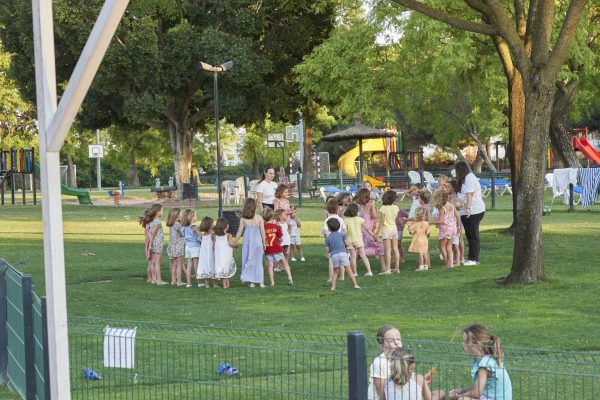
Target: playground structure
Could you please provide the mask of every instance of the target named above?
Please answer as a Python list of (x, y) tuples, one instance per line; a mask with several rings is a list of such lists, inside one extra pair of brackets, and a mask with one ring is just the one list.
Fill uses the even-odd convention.
[[(22, 197), (22, 205), (27, 204), (27, 178), (29, 178), (33, 199), (33, 204), (37, 205), (37, 196), (36, 177), (40, 176), (39, 166), (36, 162), (35, 157), (35, 148), (11, 149), (7, 150), (0, 150), (0, 204), (4, 205), (6, 201), (5, 198), (7, 187), (10, 188), (10, 203), (14, 205), (16, 202), (16, 192), (20, 186)], [(75, 189), (65, 185), (61, 185), (61, 194), (68, 195), (77, 196), (80, 204), (93, 204), (91, 198), (90, 193), (86, 190)]]
[(35, 181), (36, 172), (39, 175), (35, 168), (35, 152), (34, 148), (26, 149), (11, 149), (7, 150), (0, 150), (0, 204), (5, 205), (5, 192), (7, 184), (10, 188), (11, 204), (15, 205), (15, 192), (20, 181), (22, 197), (22, 204), (26, 205), (26, 178), (29, 176), (33, 195), (33, 204), (37, 204), (37, 195)]
[(579, 151), (583, 154), (585, 158), (591, 161), (597, 165), (600, 165), (600, 155), (589, 142), (587, 138), (588, 134), (588, 128), (575, 128), (570, 131), (578, 133), (572, 137), (572, 143), (574, 150)]
[[(422, 152), (418, 151), (414, 152), (400, 152), (402, 147), (400, 138), (387, 137), (389, 138), (378, 138), (363, 140), (362, 147), (363, 153), (382, 153), (385, 158), (385, 163), (386, 175), (389, 176), (392, 171), (400, 171), (413, 170), (422, 168), (423, 162)], [(360, 152), (358, 142), (356, 146), (344, 154), (338, 159), (338, 166), (343, 173), (352, 178), (358, 177), (358, 168), (355, 164)], [(381, 186), (383, 181), (381, 177), (374, 177), (364, 173), (361, 180), (365, 181), (369, 181), (373, 187)]]

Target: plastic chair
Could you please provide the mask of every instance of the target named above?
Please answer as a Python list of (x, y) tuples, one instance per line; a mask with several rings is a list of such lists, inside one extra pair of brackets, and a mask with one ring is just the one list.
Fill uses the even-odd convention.
[(433, 175), (431, 172), (427, 171), (423, 171), (423, 175), (426, 185), (430, 191), (434, 185), (434, 183), (437, 187), (437, 182), (433, 176)]
[(248, 188), (249, 194), (248, 192), (248, 197), (252, 198), (256, 198), (256, 187), (258, 183), (258, 180), (256, 179), (252, 180), (251, 179), (248, 183)]
[(235, 183), (238, 186), (239, 190), (239, 197), (240, 201), (246, 197), (246, 189), (247, 189), (244, 183), (244, 178), (243, 176), (241, 177), (236, 178)]
[(420, 174), (416, 171), (408, 171), (408, 175), (411, 182), (409, 183), (412, 185), (414, 185), (418, 183), (421, 183), (421, 179)]
[(239, 203), (239, 193), (240, 189), (235, 182), (230, 180), (222, 181), (222, 189), (224, 196), (224, 203), (229, 205), (232, 200), (237, 206)]
[(552, 173), (546, 173), (545, 176), (545, 180), (546, 184), (545, 185), (544, 190), (548, 189), (552, 189), (553, 185), (554, 178), (554, 174)]

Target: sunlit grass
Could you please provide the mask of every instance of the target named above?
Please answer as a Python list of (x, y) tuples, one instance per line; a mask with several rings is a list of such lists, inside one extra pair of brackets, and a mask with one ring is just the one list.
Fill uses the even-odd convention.
[[(508, 344), (535, 347), (586, 350), (600, 350), (596, 333), (600, 327), (600, 319), (595, 309), (600, 274), (596, 238), (600, 236), (600, 212), (556, 212), (544, 217), (544, 256), (548, 281), (530, 286), (498, 286), (494, 280), (509, 273), (512, 260), (512, 238), (499, 233), (512, 222), (512, 213), (505, 211), (487, 212), (482, 224), (482, 265), (475, 267), (463, 267), (449, 271), (444, 270), (438, 257), (436, 237), (430, 239), (433, 269), (425, 273), (414, 272), (417, 261), (411, 253), (399, 276), (358, 278), (363, 291), (353, 291), (347, 283), (334, 295), (329, 290), (322, 241), (318, 234), (322, 224), (322, 202), (312, 202), (301, 209), (303, 242), (308, 262), (292, 264), (296, 286), (288, 287), (283, 276), (278, 275), (278, 287), (259, 290), (240, 286), (238, 271), (231, 290), (180, 289), (167, 286), (158, 288), (145, 284), (144, 235), (136, 220), (143, 208), (65, 205), (63, 212), (68, 309), (70, 315), (194, 324), (209, 324), (242, 328), (264, 328), (329, 333), (344, 333), (351, 330), (360, 330), (372, 334), (383, 323), (397, 324), (406, 337), (454, 340), (462, 326), (474, 322), (489, 324)], [(0, 256), (14, 265), (20, 261), (27, 263), (19, 269), (32, 274), (38, 293), (44, 292), (43, 249), (40, 206), (0, 206)], [(216, 209), (200, 207), (197, 214), (216, 216)], [(163, 279), (168, 280), (168, 262), (163, 257)], [(236, 257), (240, 266), (240, 251), (236, 251)], [(378, 263), (373, 260), (374, 270), (378, 271)]]

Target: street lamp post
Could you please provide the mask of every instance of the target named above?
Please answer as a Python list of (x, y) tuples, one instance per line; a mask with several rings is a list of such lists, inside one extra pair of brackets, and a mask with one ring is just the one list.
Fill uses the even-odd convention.
[(221, 217), (222, 213), (222, 199), (221, 176), (221, 156), (219, 134), (219, 111), (218, 88), (218, 73), (231, 69), (233, 66), (233, 61), (229, 61), (219, 66), (213, 66), (200, 61), (200, 63), (203, 70), (213, 72), (214, 82), (214, 98), (215, 118), (216, 140), (217, 164), (217, 180), (218, 202), (218, 216)]

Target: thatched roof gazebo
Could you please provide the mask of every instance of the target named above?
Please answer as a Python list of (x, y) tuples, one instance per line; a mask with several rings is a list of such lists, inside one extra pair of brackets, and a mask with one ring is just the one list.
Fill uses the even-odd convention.
[(361, 180), (363, 176), (363, 156), (362, 141), (366, 139), (371, 139), (395, 137), (395, 133), (386, 131), (363, 125), (361, 116), (357, 116), (355, 119), (355, 126), (351, 127), (347, 129), (324, 136), (321, 140), (329, 142), (335, 142), (353, 140), (358, 140), (359, 144), (359, 176)]

